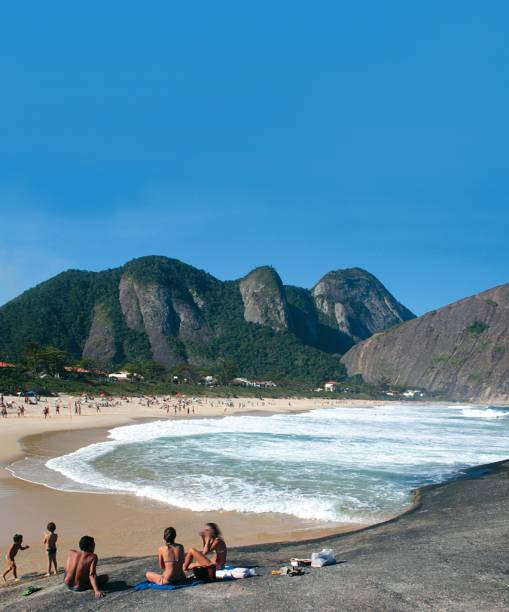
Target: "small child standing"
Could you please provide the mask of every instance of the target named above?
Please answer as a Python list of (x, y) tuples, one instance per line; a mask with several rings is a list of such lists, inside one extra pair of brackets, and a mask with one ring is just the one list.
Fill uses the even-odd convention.
[(48, 571), (45, 576), (50, 576), (52, 573), (52, 567), (54, 567), (55, 574), (59, 573), (58, 572), (56, 555), (57, 551), (56, 545), (58, 537), (56, 533), (56, 526), (54, 522), (50, 522), (47, 526), (47, 529), (44, 535), (43, 543), (46, 548), (46, 550), (48, 557)]
[(17, 574), (17, 568), (15, 558), (19, 550), (25, 550), (29, 548), (29, 546), (22, 546), (23, 536), (20, 534), (15, 534), (13, 537), (13, 543), (10, 547), (5, 559), (7, 563), (7, 568), (2, 576), (5, 582), (7, 581), (6, 577), (12, 570), (15, 581), (19, 581)]

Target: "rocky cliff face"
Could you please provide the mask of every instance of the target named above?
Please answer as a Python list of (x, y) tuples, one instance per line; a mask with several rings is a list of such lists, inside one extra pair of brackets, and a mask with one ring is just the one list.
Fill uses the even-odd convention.
[(89, 333), (84, 345), (82, 354), (84, 358), (95, 359), (100, 362), (105, 363), (112, 361), (114, 359), (116, 352), (114, 327), (105, 307), (101, 304), (95, 304), (92, 322)]
[(351, 338), (355, 342), (369, 337), (374, 333), (384, 330), (414, 317), (410, 311), (399, 303), (373, 275), (359, 268), (328, 272), (313, 288), (311, 292), (317, 309), (328, 323)]
[(312, 290), (284, 285), (276, 271), (270, 267), (257, 268), (238, 281), (221, 281), (204, 272), (173, 259), (151, 256), (133, 260), (120, 268), (100, 272), (68, 271), (26, 292), (0, 309), (0, 352), (6, 355), (21, 354), (29, 341), (55, 345), (76, 357), (81, 356), (103, 362), (118, 363), (151, 359), (169, 368), (184, 361), (205, 365), (215, 359), (227, 359), (231, 352), (248, 364), (251, 351), (258, 351), (260, 364), (274, 364), (283, 359), (286, 370), (292, 371), (292, 355), (299, 353), (299, 366), (303, 372), (309, 363), (334, 364), (327, 372), (342, 367), (335, 355), (344, 353), (355, 341), (411, 316), (372, 275), (359, 269), (330, 272)]
[(350, 375), (361, 374), (366, 382), (375, 383), (385, 380), (395, 385), (422, 388), (451, 398), (490, 401), (509, 401), (509, 283), (462, 300), (376, 335), (350, 349), (342, 359)]
[(241, 280), (239, 286), (244, 306), (244, 317), (245, 321), (271, 327), (274, 331), (286, 330), (290, 328), (290, 323), (287, 304), (281, 279), (275, 270), (269, 267), (261, 267), (254, 270)]
[(119, 300), (126, 324), (131, 329), (146, 333), (150, 344), (153, 360), (169, 368), (179, 363), (179, 357), (170, 346), (168, 338), (176, 336), (178, 332), (179, 320), (172, 306), (171, 299), (167, 288), (154, 283), (143, 285), (130, 277), (123, 274), (119, 286)]

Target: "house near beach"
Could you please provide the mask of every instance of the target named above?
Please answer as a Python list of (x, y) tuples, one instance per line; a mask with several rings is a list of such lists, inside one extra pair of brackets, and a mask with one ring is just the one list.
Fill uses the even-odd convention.
[(138, 373), (134, 373), (125, 371), (119, 371), (119, 372), (108, 374), (108, 378), (114, 381), (125, 381), (138, 380), (143, 381), (144, 377)]
[(230, 384), (234, 386), (239, 386), (259, 388), (273, 388), (277, 387), (276, 383), (270, 380), (264, 381), (252, 381), (245, 378), (241, 378), (237, 377), (232, 380)]
[(16, 368), (16, 365), (11, 363), (0, 361), (0, 368)]
[(327, 392), (336, 392), (338, 389), (340, 385), (337, 381), (329, 381), (324, 384), (324, 390)]

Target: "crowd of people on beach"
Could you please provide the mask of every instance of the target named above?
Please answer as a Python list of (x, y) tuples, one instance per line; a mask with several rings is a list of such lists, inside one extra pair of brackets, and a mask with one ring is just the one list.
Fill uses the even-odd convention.
[[(41, 415), (45, 420), (52, 416), (52, 408), (54, 416), (74, 416), (81, 417), (85, 406), (92, 413), (100, 414), (104, 408), (113, 408), (135, 402), (141, 406), (149, 408), (157, 408), (168, 415), (179, 416), (188, 416), (195, 415), (200, 406), (208, 406), (222, 409), (223, 414), (236, 407), (240, 409), (264, 407), (268, 400), (261, 398), (245, 399), (235, 402), (231, 399), (216, 398), (187, 397), (180, 394), (173, 396), (148, 396), (132, 397), (124, 396), (114, 397), (103, 394), (99, 397), (94, 397), (88, 394), (84, 394), (77, 398), (64, 400), (59, 397), (50, 399), (33, 394), (29, 395), (19, 392), (18, 399), (7, 400), (0, 393), (0, 417), (5, 418), (14, 413), (19, 417), (25, 417), (27, 413), (26, 405), (35, 406), (42, 405)], [(292, 406), (290, 401), (287, 406)]]
[[(163, 533), (163, 545), (158, 549), (157, 560), (161, 572), (147, 571), (145, 577), (148, 582), (158, 585), (180, 585), (193, 577), (199, 580), (211, 581), (215, 579), (216, 571), (224, 568), (227, 557), (227, 546), (216, 523), (207, 523), (199, 534), (202, 541), (202, 548), (190, 548), (186, 553), (182, 544), (176, 542), (177, 533), (174, 527), (167, 527)], [(79, 540), (78, 549), (69, 549), (64, 575), (64, 582), (68, 589), (75, 592), (92, 590), (96, 598), (102, 598), (104, 594), (103, 588), (108, 584), (109, 576), (97, 574), (98, 557), (95, 551), (95, 541), (93, 537), (86, 535)], [(44, 533), (42, 543), (48, 562), (46, 577), (58, 574), (57, 553), (58, 536), (55, 523), (50, 521)], [(4, 582), (11, 573), (15, 582), (19, 581), (16, 559), (19, 552), (26, 550), (30, 547), (23, 544), (23, 535), (15, 534), (11, 545), (5, 556), (6, 568), (2, 575)]]

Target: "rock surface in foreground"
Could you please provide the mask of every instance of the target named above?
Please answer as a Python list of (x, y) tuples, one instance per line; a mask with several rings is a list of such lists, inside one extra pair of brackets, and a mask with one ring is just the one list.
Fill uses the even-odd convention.
[[(136, 593), (130, 587), (142, 578), (146, 568), (156, 569), (155, 558), (130, 560), (113, 558), (101, 564), (101, 569), (112, 576), (112, 589), (103, 600), (95, 601), (90, 593), (70, 593), (63, 585), (60, 578), (31, 580), (44, 589), (26, 599), (20, 595), (28, 583), (0, 590), (0, 608), (5, 611), (66, 610), (181, 610), (206, 611), (215, 610), (255, 612), (298, 610), (304, 611), (361, 610), (434, 610), (490, 612), (509, 610), (508, 570), (509, 540), (509, 462), (474, 479), (466, 479), (424, 490), (420, 507), (394, 521), (353, 534), (304, 543), (263, 545), (232, 550), (230, 560), (236, 564), (257, 566), (258, 577), (233, 582), (210, 584), (174, 592), (147, 591)], [(290, 557), (307, 555), (324, 547), (334, 549), (341, 563), (335, 566), (306, 571), (305, 576), (292, 578), (271, 575), (271, 570), (287, 562)]]

